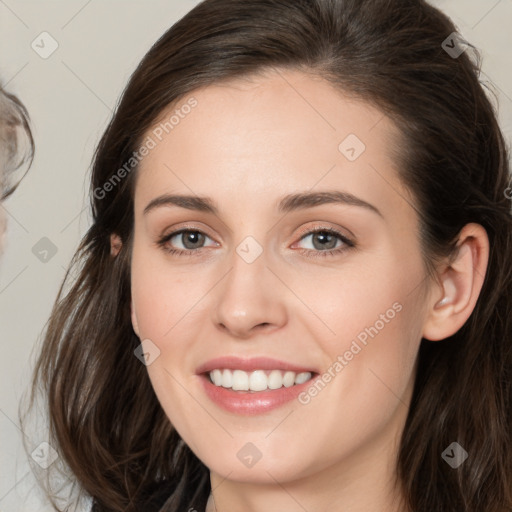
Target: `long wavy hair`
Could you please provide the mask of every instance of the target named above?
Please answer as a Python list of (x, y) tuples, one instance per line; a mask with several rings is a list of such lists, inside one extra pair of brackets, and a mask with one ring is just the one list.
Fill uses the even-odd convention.
[[(400, 444), (396, 472), (409, 508), (417, 512), (512, 512), (512, 225), (508, 150), (497, 122), (496, 107), (481, 80), (479, 51), (455, 38), (456, 28), (447, 16), (421, 0), (205, 0), (180, 19), (152, 46), (131, 77), (94, 155), (90, 196), (93, 222), (80, 244), (61, 287), (43, 337), (34, 375), (30, 406), (41, 392), (48, 410), (50, 445), (55, 446), (72, 480), (93, 501), (96, 512), (149, 510), (149, 501), (165, 487), (170, 495), (161, 511), (203, 510), (210, 490), (209, 470), (187, 447), (166, 416), (153, 390), (146, 369), (132, 353), (140, 342), (132, 328), (130, 317), (130, 267), (134, 217), (134, 191), (137, 166), (125, 167), (164, 110), (187, 100), (197, 88), (273, 69), (294, 69), (320, 76), (340, 90), (372, 104), (394, 120), (403, 139), (395, 160), (402, 180), (414, 197), (421, 226), (421, 244), (426, 270), (433, 277), (437, 262), (451, 255), (462, 226), (473, 221), (485, 227), (491, 244), (488, 267), (481, 293), (470, 318), (456, 334), (436, 343), (422, 339), (413, 396)], [(455, 440), (469, 453), (469, 458), (455, 470), (442, 460), (441, 453)], [(110, 234), (119, 234), (124, 244), (117, 256), (111, 254)], [(458, 57), (447, 49), (460, 49)]]

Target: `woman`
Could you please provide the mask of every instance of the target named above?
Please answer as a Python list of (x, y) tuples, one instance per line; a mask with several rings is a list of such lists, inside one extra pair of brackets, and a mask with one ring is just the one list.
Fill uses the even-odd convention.
[(226, 511), (319, 510), (502, 512), (512, 510), (511, 403), (511, 201), (505, 192), (509, 179), (508, 156), (494, 111), (478, 81), (477, 66), (444, 15), (423, 1), (353, 0), (204, 0), (157, 41), (133, 74), (95, 154), (91, 187), (93, 222), (74, 259), (79, 278), (58, 294), (34, 377), (34, 397), (40, 385), (48, 397), (51, 443), (97, 511)]

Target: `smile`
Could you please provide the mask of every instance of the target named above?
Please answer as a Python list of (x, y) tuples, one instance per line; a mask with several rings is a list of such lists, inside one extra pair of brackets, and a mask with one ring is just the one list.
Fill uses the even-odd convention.
[(239, 415), (250, 416), (268, 413), (273, 410), (295, 402), (299, 394), (313, 384), (320, 375), (317, 367), (263, 356), (241, 357), (230, 355), (207, 360), (196, 368), (196, 374), (200, 379), (200, 386), (208, 399), (214, 404), (225, 411)]
[(270, 370), (257, 370), (250, 372), (237, 369), (233, 370), (229, 369), (215, 369), (209, 372), (210, 381), (216, 386), (234, 390), (235, 391), (246, 391), (259, 392), (267, 390), (276, 390), (282, 388), (283, 386), (287, 388), (304, 383), (312, 378), (312, 372), (303, 372), (297, 373), (292, 371)]

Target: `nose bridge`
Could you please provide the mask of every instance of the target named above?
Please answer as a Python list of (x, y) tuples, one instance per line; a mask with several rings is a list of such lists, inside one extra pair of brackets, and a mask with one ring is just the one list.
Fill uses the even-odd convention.
[(230, 269), (219, 288), (219, 293), (216, 298), (213, 321), (236, 336), (246, 337), (254, 327), (265, 325), (267, 329), (271, 324), (275, 327), (282, 325), (286, 317), (282, 291), (279, 282), (267, 266), (272, 259), (268, 248), (263, 246), (264, 242), (263, 235), (261, 242), (254, 236), (248, 235), (235, 247), (230, 259)]

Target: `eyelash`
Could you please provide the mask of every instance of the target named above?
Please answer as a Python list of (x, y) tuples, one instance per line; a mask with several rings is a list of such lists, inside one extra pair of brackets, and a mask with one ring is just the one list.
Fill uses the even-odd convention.
[[(306, 249), (299, 249), (300, 253), (312, 258), (334, 256), (336, 256), (352, 248), (356, 248), (356, 244), (343, 235), (339, 232), (331, 228), (316, 228), (305, 233), (301, 236), (300, 240), (313, 234), (324, 233), (338, 237), (344, 244), (344, 246), (334, 249), (325, 250), (325, 251)], [(184, 228), (166, 235), (157, 241), (157, 245), (171, 255), (188, 257), (189, 256), (199, 256), (202, 248), (185, 250), (180, 249), (170, 248), (166, 245), (169, 241), (171, 239), (177, 235), (184, 233), (199, 233), (208, 236), (203, 232), (201, 230), (189, 228)], [(316, 253), (313, 255), (309, 254), (311, 253)]]

